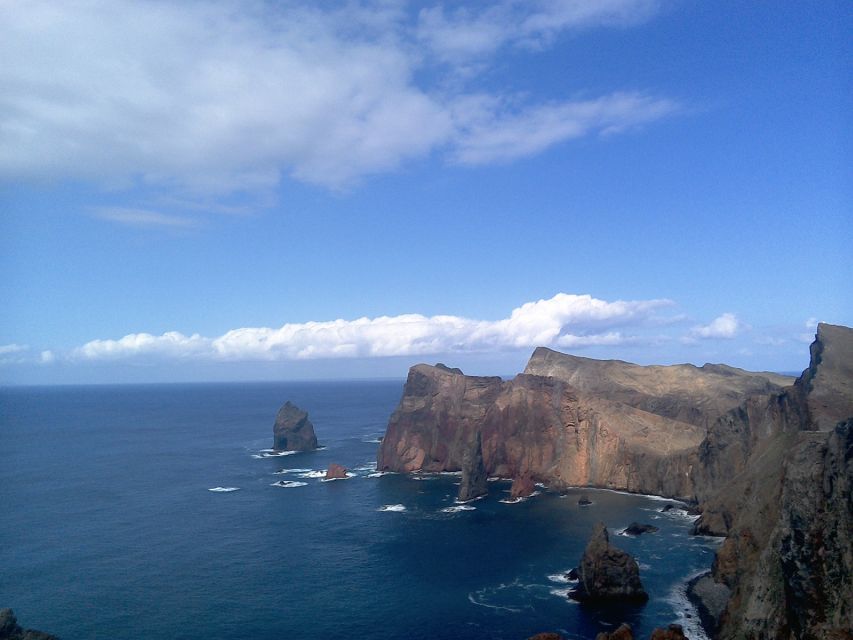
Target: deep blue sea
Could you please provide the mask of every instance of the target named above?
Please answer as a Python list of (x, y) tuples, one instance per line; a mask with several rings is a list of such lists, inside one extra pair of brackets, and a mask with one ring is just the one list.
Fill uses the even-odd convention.
[[(654, 627), (675, 621), (695, 624), (683, 596), (683, 581), (711, 564), (714, 540), (688, 536), (689, 519), (660, 513), (662, 500), (604, 491), (578, 490), (563, 496), (546, 490), (522, 503), (506, 504), (508, 482), (492, 481), (490, 497), (472, 503), (473, 510), (452, 510), (458, 476), (373, 475), (378, 441), (403, 389), (401, 381), (0, 388), (0, 605), (14, 608), (21, 624), (72, 639), (204, 638), (209, 639), (523, 639), (539, 631), (559, 630), (568, 638), (588, 638), (625, 620), (645, 639)], [(613, 533), (611, 540), (637, 557), (650, 601), (642, 607), (595, 609), (568, 601), (562, 574), (577, 564), (594, 522), (604, 520)], [(288, 399), (310, 412), (323, 451), (267, 458), (275, 412)], [(309, 472), (324, 469), (333, 461), (353, 469), (352, 478), (325, 483)], [(661, 531), (635, 538), (614, 535), (633, 520), (655, 524)], [(587, 493), (595, 504), (579, 507), (580, 493)]]

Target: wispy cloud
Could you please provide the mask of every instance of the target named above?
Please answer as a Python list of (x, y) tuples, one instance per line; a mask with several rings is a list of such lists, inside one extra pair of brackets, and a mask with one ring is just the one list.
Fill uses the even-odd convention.
[[(0, 109), (0, 180), (75, 178), (121, 184), (150, 186), (175, 193), (204, 194), (264, 193), (277, 185), (282, 176), (337, 189), (434, 153), (457, 163), (478, 164), (522, 158), (576, 137), (603, 132), (618, 132), (674, 114), (677, 105), (672, 98), (613, 90), (583, 101), (530, 96), (520, 105), (511, 93), (474, 94), (464, 82), (447, 83), (443, 59), (471, 55), (484, 65), (496, 63), (496, 52), (507, 44), (541, 48), (569, 29), (638, 24), (654, 15), (658, 3), (644, 0), (494, 2), (481, 8), (447, 12), (437, 5), (416, 14), (404, 4), (364, 1), (330, 6), (296, 2), (137, 3), (129, 0), (56, 2), (33, 0), (0, 13)], [(179, 218), (122, 214), (111, 219), (135, 224), (183, 226)]]
[(190, 218), (170, 215), (148, 210), (125, 208), (98, 208), (91, 211), (94, 217), (125, 225), (137, 227), (157, 227), (186, 228), (196, 226), (196, 221)]
[(656, 313), (674, 304), (668, 300), (606, 301), (585, 295), (560, 294), (549, 299), (527, 303), (513, 310), (508, 317), (497, 320), (479, 320), (450, 315), (424, 316), (419, 314), (286, 324), (277, 328), (255, 327), (235, 329), (215, 338), (171, 332), (158, 335), (143, 333), (131, 334), (118, 339), (93, 340), (74, 350), (70, 357), (82, 360), (118, 360), (140, 358), (238, 360), (302, 360), (326, 358), (379, 357), (526, 349), (541, 345), (571, 347), (624, 344), (635, 339), (613, 329), (624, 327), (636, 328), (653, 322)]
[(0, 345), (0, 364), (17, 364), (25, 361), (30, 347), (27, 345), (23, 345), (15, 343), (9, 343), (11, 344)]

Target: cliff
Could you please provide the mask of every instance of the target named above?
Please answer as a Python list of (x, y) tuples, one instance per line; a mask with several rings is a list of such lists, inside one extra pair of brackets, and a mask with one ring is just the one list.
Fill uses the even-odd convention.
[(471, 377), (443, 366), (416, 365), (410, 371), (400, 404), (391, 418), (378, 456), (379, 469), (399, 471), (456, 471), (477, 433), (481, 437), (483, 463), (488, 475), (539, 480), (553, 487), (594, 486), (691, 499), (701, 504), (695, 532), (728, 536), (715, 557), (711, 584), (704, 584), (704, 592), (732, 594), (720, 617), (719, 638), (853, 638), (853, 566), (851, 472), (853, 417), (853, 329), (819, 324), (808, 367), (797, 380), (768, 373), (753, 373), (723, 365), (643, 367), (620, 361), (596, 361), (537, 348), (523, 373), (508, 382), (495, 377)]
[(693, 475), (698, 463), (699, 447), (706, 435), (705, 424), (755, 392), (779, 391), (786, 378), (769, 374), (754, 374), (716, 365), (699, 368), (688, 365), (648, 368), (616, 361), (600, 362), (566, 355), (540, 348), (535, 351), (526, 370), (542, 372), (521, 374), (508, 382), (496, 377), (473, 377), (443, 366), (416, 365), (410, 371), (399, 406), (391, 418), (378, 457), (378, 469), (396, 471), (458, 471), (461, 467), (463, 455), (476, 432), (481, 432), (484, 464), (489, 475), (514, 478), (526, 475), (554, 486), (595, 486), (694, 499), (697, 495)]

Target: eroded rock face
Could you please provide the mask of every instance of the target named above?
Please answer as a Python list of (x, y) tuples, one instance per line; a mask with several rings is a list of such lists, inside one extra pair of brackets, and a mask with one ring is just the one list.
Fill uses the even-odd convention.
[(343, 466), (336, 463), (331, 463), (328, 468), (325, 477), (326, 480), (339, 479), (347, 479), (347, 469)]
[(56, 636), (43, 632), (30, 629), (23, 629), (18, 623), (15, 615), (12, 609), (8, 608), (4, 608), (0, 610), (0, 640), (59, 640)]
[(278, 412), (274, 426), (274, 440), (273, 449), (285, 451), (310, 451), (316, 449), (318, 444), (313, 425), (308, 418), (308, 414), (288, 400)]
[(488, 479), (483, 460), (481, 436), (478, 431), (463, 458), (461, 481), (457, 499), (462, 502), (469, 501), (487, 495), (488, 491)]
[(633, 640), (634, 637), (630, 625), (623, 623), (617, 629), (612, 632), (601, 632), (596, 635), (596, 640)]
[(650, 637), (650, 640), (687, 640), (684, 634), (682, 626), (677, 624), (671, 624), (666, 628), (658, 628), (654, 629)]
[(582, 557), (579, 569), (579, 583), (576, 591), (571, 594), (573, 598), (581, 601), (620, 600), (639, 602), (645, 602), (648, 598), (640, 580), (638, 563), (631, 555), (611, 545), (606, 526), (600, 521), (595, 527)]
[(523, 475), (513, 480), (510, 490), (510, 495), (511, 499), (529, 497), (535, 492), (536, 488), (533, 478), (529, 475)]

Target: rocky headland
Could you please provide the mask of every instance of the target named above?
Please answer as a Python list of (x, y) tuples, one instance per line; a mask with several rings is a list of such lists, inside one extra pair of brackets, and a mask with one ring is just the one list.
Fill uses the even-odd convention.
[(31, 629), (24, 629), (18, 624), (17, 619), (12, 609), (8, 608), (4, 608), (0, 610), (0, 640), (59, 640), (56, 636), (44, 632)]
[(274, 437), (273, 449), (281, 451), (311, 451), (317, 449), (318, 444), (313, 425), (308, 418), (308, 414), (288, 400), (278, 411), (273, 429)]
[(510, 380), (470, 376), (444, 366), (415, 365), (410, 371), (399, 406), (391, 418), (378, 455), (379, 471), (459, 471), (478, 438), (483, 467), (488, 475), (544, 483), (554, 490), (575, 486), (608, 488), (678, 498), (699, 507), (695, 533), (725, 536), (707, 580), (696, 584), (690, 596), (700, 602), (711, 593), (706, 610), (715, 614), (717, 638), (853, 638), (853, 463), (853, 329), (821, 323), (810, 349), (809, 366), (797, 380), (771, 373), (750, 372), (723, 365), (641, 366), (619, 361), (597, 361), (538, 348), (523, 373)]

